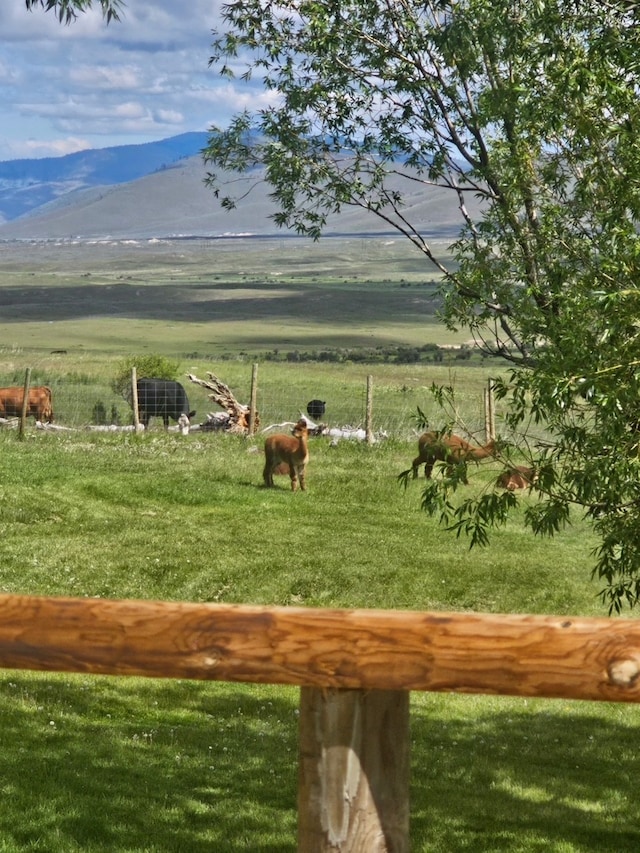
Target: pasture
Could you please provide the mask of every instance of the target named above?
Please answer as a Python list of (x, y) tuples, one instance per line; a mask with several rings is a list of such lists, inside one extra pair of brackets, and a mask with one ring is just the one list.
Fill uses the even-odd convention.
[(71, 241), (39, 244), (0, 243), (0, 338), (8, 347), (50, 350), (65, 349), (80, 358), (98, 352), (122, 355), (123, 348), (147, 349), (167, 355), (198, 353), (210, 360), (226, 353), (253, 353), (277, 349), (379, 346), (391, 343), (416, 346), (429, 342), (460, 343), (465, 337), (447, 332), (435, 320), (438, 301), (435, 291), (439, 277), (416, 250), (395, 240), (331, 239), (327, 246), (296, 238), (278, 240), (112, 241), (77, 244)]
[[(291, 494), (286, 476), (271, 490), (262, 488), (262, 440), (199, 432), (185, 437), (156, 428), (144, 435), (92, 433), (84, 428), (94, 394), (105, 397), (115, 361), (124, 354), (146, 350), (180, 357), (181, 372), (213, 370), (247, 401), (251, 354), (273, 344), (281, 319), (255, 318), (255, 304), (235, 328), (232, 320), (204, 322), (212, 353), (236, 352), (238, 359), (212, 360), (208, 349), (192, 350), (195, 320), (180, 320), (175, 335), (164, 319), (134, 316), (92, 317), (87, 307), (71, 318), (58, 311), (54, 281), (41, 279), (54, 319), (5, 319), (0, 329), (14, 333), (0, 354), (3, 382), (33, 366), (38, 381), (51, 382), (60, 419), (77, 427), (71, 432), (28, 431), (21, 442), (14, 431), (1, 431), (0, 590), (14, 593), (315, 606), (605, 615), (588, 570), (595, 541), (579, 516), (554, 540), (535, 539), (516, 516), (480, 551), (441, 529), (420, 510), (420, 478), (403, 491), (396, 478), (418, 452), (410, 412), (427, 405), (430, 382), (455, 380), (462, 416), (475, 427), (480, 425), (481, 391), (489, 371), (483, 367), (375, 365), (260, 365), (262, 424), (294, 419), (300, 404), (314, 396), (331, 399), (334, 422), (358, 418), (362, 401), (352, 402), (367, 373), (373, 373), (379, 426), (394, 418), (391, 437), (372, 446), (312, 438), (307, 492)], [(262, 852), (277, 853), (295, 850), (297, 746), (297, 691), (289, 688), (4, 672), (0, 673), (0, 745), (3, 757), (0, 851)], [(635, 736), (639, 716), (635, 706), (437, 694), (412, 694), (412, 849), (421, 853), (637, 851), (639, 844)], [(133, 262), (101, 257), (110, 247), (68, 261), (69, 275), (94, 274), (103, 263), (106, 277), (132, 274)], [(41, 272), (16, 259), (13, 273), (5, 256), (0, 273), (0, 287), (31, 287)], [(471, 473), (469, 490), (491, 489), (499, 469), (494, 461), (484, 461)], [(370, 321), (375, 336), (401, 340), (391, 311)], [(415, 343), (426, 334), (423, 316), (409, 314), (397, 327)], [(323, 323), (301, 319), (296, 334), (302, 343), (318, 334)], [(327, 336), (348, 337), (348, 322), (326, 321)], [(368, 290), (357, 280), (351, 290), (353, 305), (366, 300)], [(55, 258), (47, 261), (52, 279), (63, 276)], [(147, 282), (160, 272), (150, 260)]]

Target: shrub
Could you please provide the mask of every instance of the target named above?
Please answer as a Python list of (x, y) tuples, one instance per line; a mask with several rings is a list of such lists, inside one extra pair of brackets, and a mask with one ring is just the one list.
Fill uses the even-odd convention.
[(162, 355), (145, 355), (131, 356), (124, 359), (117, 365), (116, 372), (111, 384), (112, 390), (120, 395), (128, 402), (131, 398), (131, 371), (135, 366), (138, 378), (146, 378), (175, 379), (179, 368), (179, 363), (163, 356)]
[(101, 401), (97, 401), (93, 407), (92, 416), (92, 423), (96, 425), (105, 425), (107, 421), (106, 414), (106, 409), (104, 403)]

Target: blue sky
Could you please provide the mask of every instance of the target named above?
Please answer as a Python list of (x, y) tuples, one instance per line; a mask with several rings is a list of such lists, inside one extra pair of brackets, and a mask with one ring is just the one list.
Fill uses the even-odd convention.
[(231, 115), (244, 107), (252, 109), (264, 104), (266, 96), (260, 87), (222, 80), (208, 65), (211, 52), (212, 32), (219, 24), (220, 0), (126, 0), (122, 20), (106, 26), (97, 9), (80, 16), (69, 26), (61, 25), (54, 15), (37, 8), (27, 13), (23, 0), (0, 0), (0, 160), (63, 155), (77, 150), (150, 141), (226, 123)]

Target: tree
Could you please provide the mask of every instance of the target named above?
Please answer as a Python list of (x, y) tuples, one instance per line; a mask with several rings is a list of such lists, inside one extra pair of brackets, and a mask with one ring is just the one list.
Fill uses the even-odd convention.
[[(503, 358), (506, 372), (495, 382), (507, 414), (505, 455), (521, 450), (538, 468), (539, 502), (527, 504), (526, 521), (537, 534), (551, 534), (567, 523), (572, 505), (586, 513), (600, 539), (593, 572), (603, 580), (602, 598), (615, 611), (640, 599), (640, 414), (640, 239), (640, 102), (639, 96), (640, 32), (636, 4), (619, 0), (375, 0), (239, 0), (223, 7), (223, 27), (215, 35), (211, 63), (221, 74), (251, 83), (255, 76), (272, 95), (272, 104), (256, 113), (241, 112), (223, 129), (213, 127), (204, 159), (215, 168), (239, 171), (252, 180), (261, 166), (277, 206), (274, 222), (318, 239), (329, 215), (350, 204), (366, 209), (403, 234), (443, 274), (444, 321), (451, 329), (468, 328), (483, 351)], [(518, 500), (512, 493), (485, 493), (460, 501), (451, 495), (457, 483), (446, 477), (428, 484), (422, 503), (447, 526), (470, 533), (474, 541), (485, 542), (491, 525), (503, 522)], [(443, 186), (457, 199), (463, 225), (449, 264), (411, 220), (406, 198), (417, 185)], [(225, 207), (238, 203), (213, 172), (207, 179)], [(472, 197), (480, 210), (472, 214)]]
[[(93, 0), (25, 0), (27, 9), (30, 10), (38, 6), (42, 7), (47, 11), (53, 10), (57, 16), (60, 22), (68, 24), (77, 17), (77, 14), (86, 11), (94, 5)], [(96, 0), (96, 6), (99, 1), (103, 15), (108, 24), (111, 20), (120, 20), (120, 10), (123, 5), (122, 0)]]

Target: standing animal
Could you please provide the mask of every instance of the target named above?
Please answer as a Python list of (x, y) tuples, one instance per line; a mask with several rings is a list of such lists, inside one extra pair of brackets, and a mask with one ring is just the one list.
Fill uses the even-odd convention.
[(162, 417), (165, 428), (168, 428), (169, 418), (179, 422), (183, 432), (188, 428), (190, 420), (195, 416), (196, 412), (189, 409), (189, 402), (183, 386), (178, 381), (152, 378), (142, 378), (137, 381), (138, 408), (140, 421), (147, 429), (151, 417)]
[(306, 409), (309, 416), (312, 420), (316, 421), (321, 418), (324, 414), (326, 405), (325, 401), (315, 399), (308, 402)]
[(495, 443), (493, 439), (484, 446), (473, 446), (463, 439), (454, 435), (445, 436), (437, 432), (425, 432), (419, 439), (418, 444), (419, 454), (412, 462), (413, 477), (417, 478), (419, 466), (424, 463), (425, 467), (425, 477), (430, 478), (432, 473), (435, 462), (440, 461), (446, 463), (448, 474), (452, 473), (455, 466), (465, 465), (463, 472), (463, 482), (467, 484), (466, 469), (466, 462), (470, 460), (479, 460), (494, 455), (496, 450)]
[(266, 487), (274, 487), (273, 476), (283, 464), (287, 464), (291, 483), (291, 490), (295, 491), (299, 482), (301, 490), (305, 490), (305, 469), (309, 458), (308, 447), (308, 425), (305, 419), (301, 418), (294, 426), (291, 435), (275, 434), (268, 437), (265, 442), (265, 465), (263, 473), (264, 483)]
[(514, 491), (520, 489), (530, 488), (537, 480), (537, 473), (534, 468), (526, 466), (513, 466), (499, 475), (496, 481), (496, 487), (502, 488), (510, 491)]
[[(28, 389), (26, 416), (33, 416), (36, 421), (49, 423), (53, 422), (52, 393), (48, 386), (35, 386)], [(24, 388), (17, 386), (0, 388), (0, 417), (4, 418), (21, 416), (24, 397)]]

